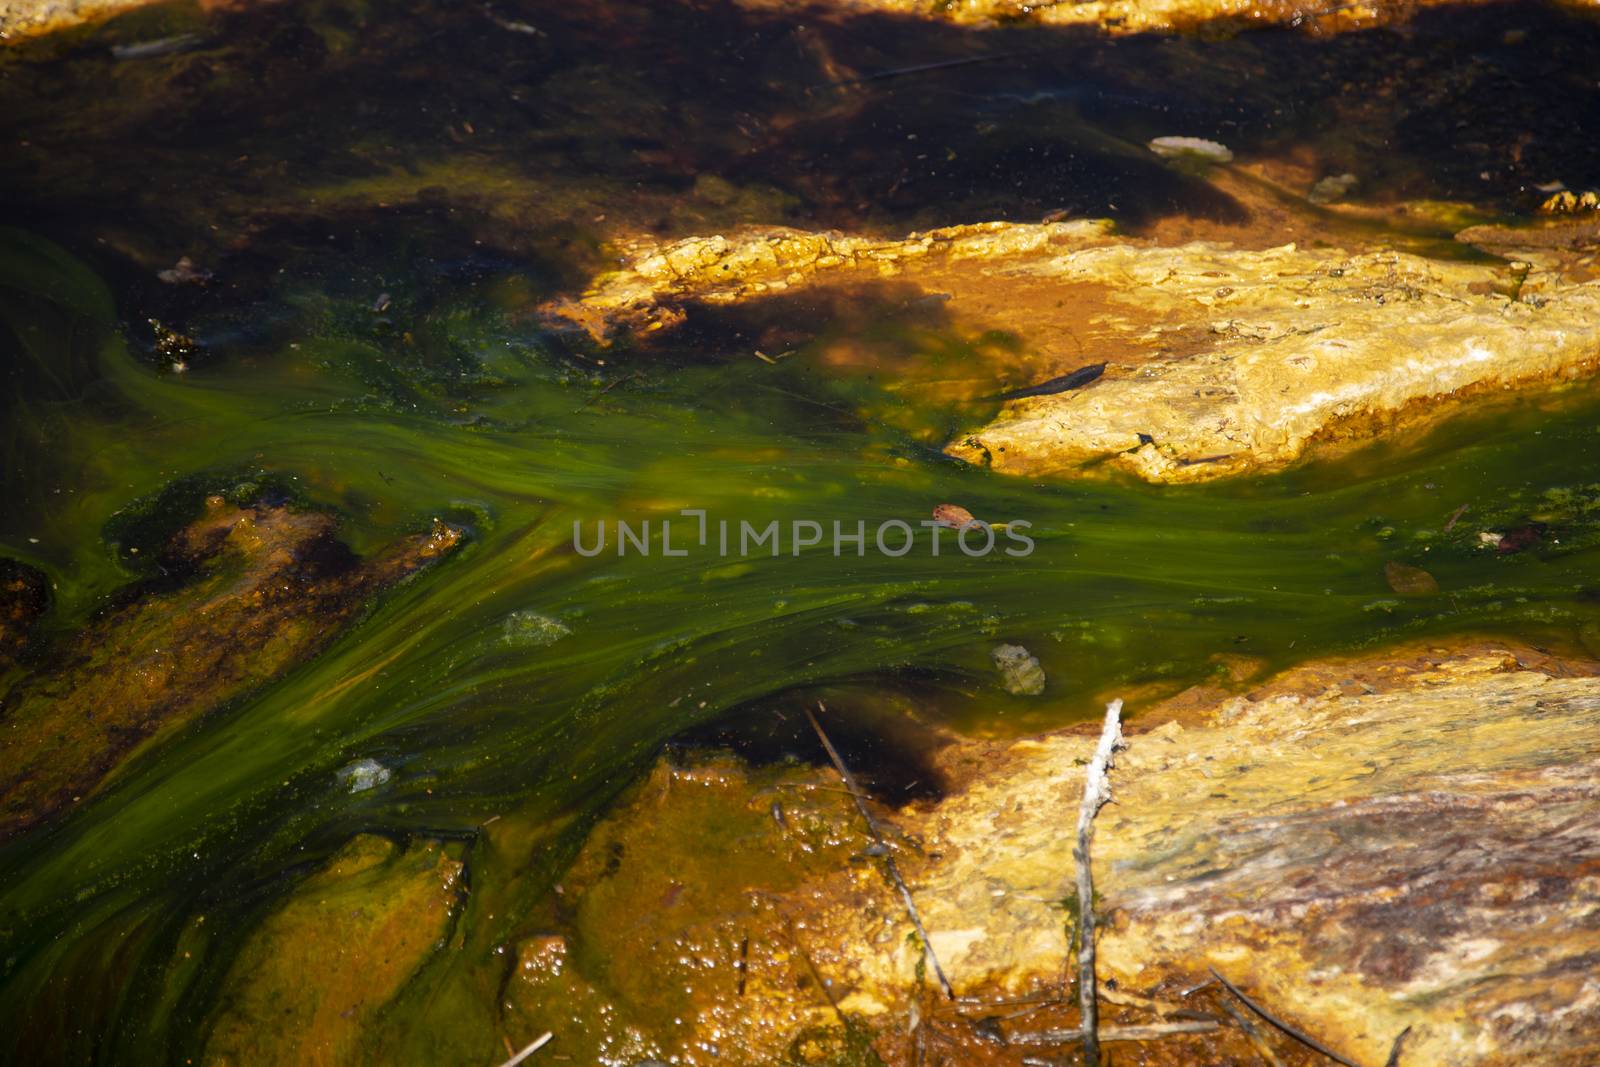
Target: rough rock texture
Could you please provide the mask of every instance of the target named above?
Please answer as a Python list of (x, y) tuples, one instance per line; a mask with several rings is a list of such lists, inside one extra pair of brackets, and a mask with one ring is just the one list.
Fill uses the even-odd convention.
[[(1211, 721), (1186, 728), (1173, 723), (1133, 737), (1114, 775), (1115, 803), (1100, 815), (1096, 835), (1097, 886), (1114, 921), (1100, 943), (1102, 969), (1127, 988), (1148, 988), (1179, 970), (1202, 976), (1210, 964), (1359, 1062), (1383, 1063), (1394, 1035), (1410, 1024), (1409, 1063), (1590, 1063), (1600, 1048), (1600, 984), (1592, 972), (1600, 937), (1600, 794), (1594, 784), (1600, 728), (1600, 680), (1523, 670), (1514, 650), (1479, 648), (1398, 666), (1377, 684), (1333, 685), (1310, 696), (1297, 676), (1215, 707)], [(946, 856), (918, 887), (941, 959), (967, 980), (1049, 973), (1064, 953), (1059, 914), (1046, 903), (1070, 891), (1071, 849), (1065, 834), (1092, 739), (1055, 737), (1011, 745), (972, 787), (932, 815), (929, 842)]]
[(431, 532), (405, 539), (371, 561), (361, 561), (334, 537), (334, 521), (327, 515), (276, 507), (236, 508), (215, 496), (202, 517), (178, 533), (169, 548), (165, 566), (170, 573), (193, 572), (191, 582), (176, 589), (132, 595), (100, 616), (5, 696), (0, 719), (0, 840), (15, 834), (78, 801), (137, 750), (274, 677), (318, 651), (380, 591), (448, 553), (460, 541), (460, 531), (439, 523)]
[[(1590, 1064), (1600, 1052), (1600, 790), (1600, 682), (1593, 663), (1566, 663), (1525, 647), (1481, 642), (1448, 650), (1420, 646), (1378, 659), (1321, 662), (1275, 677), (1243, 696), (1193, 691), (1135, 719), (1113, 777), (1114, 801), (1098, 818), (1094, 854), (1101, 913), (1100, 968), (1112, 1024), (1152, 1021), (1145, 995), (1228, 1022), (1218, 990), (1185, 996), (1214, 967), (1273, 1011), (1358, 1063), (1383, 1064), (1399, 1031), (1412, 1027), (1402, 1064)], [(674, 1030), (640, 1028), (626, 996), (602, 1012), (598, 1031), (632, 1022), (640, 1045), (710, 1063), (732, 1017), (760, 1019), (766, 1030), (738, 1030), (738, 1048), (789, 1049), (866, 1035), (888, 1064), (914, 1062), (916, 1044), (951, 1063), (1021, 1063), (1029, 1032), (1072, 1026), (1070, 1010), (1038, 1001), (1057, 988), (1074, 914), (1071, 834), (1093, 731), (1074, 730), (1017, 742), (957, 742), (938, 757), (955, 786), (945, 799), (893, 813), (894, 845), (941, 963), (959, 992), (979, 999), (950, 1006), (937, 996), (901, 905), (848, 812), (807, 803), (807, 823), (760, 816), (782, 790), (737, 788), (732, 767), (708, 777), (663, 772), (589, 844), (565, 898), (585, 917), (570, 955), (644, 950), (676, 959)], [(670, 862), (735, 816), (761, 869), (675, 882)], [(1254, 1057), (1245, 1035), (1230, 1024), (1215, 1033), (1140, 1047), (1149, 1063), (1242, 1062)], [(819, 840), (857, 840), (856, 858), (798, 861), (815, 819), (833, 825)], [(537, 974), (570, 951), (559, 935), (524, 948), (522, 969)], [(1286, 1063), (1308, 1054), (1279, 1037), (1268, 1037)], [(818, 771), (798, 771), (790, 789), (818, 790)], [(611, 944), (586, 943), (585, 931), (615, 931)], [(925, 1021), (923, 1040), (909, 1037), (916, 1018)]]
[(947, 227), (894, 240), (781, 228), (749, 228), (728, 236), (691, 237), (665, 244), (644, 237), (622, 244), (623, 268), (598, 277), (579, 300), (559, 300), (544, 307), (545, 315), (556, 323), (580, 327), (604, 344), (621, 331), (648, 332), (682, 324), (686, 302), (726, 305), (846, 276), (900, 277), (906, 270), (976, 261), (1008, 261), (1064, 243), (1092, 243), (1108, 235), (1110, 225), (1099, 220), (1037, 224), (990, 223)]
[(964, 225), (915, 235), (901, 242), (773, 229), (631, 247), (623, 270), (602, 276), (579, 301), (550, 305), (546, 313), (606, 340), (619, 328), (648, 333), (681, 324), (700, 305), (748, 304), (778, 295), (892, 278), (940, 299), (951, 320), (1013, 332), (1023, 347), (1020, 369), (1040, 383), (1088, 362), (1107, 361), (1105, 376), (1082, 389), (1010, 401), (994, 420), (960, 435), (948, 447), (957, 456), (1018, 475), (1066, 473), (1088, 464), (1169, 483), (1286, 467), (1318, 444), (1360, 440), (1449, 411), (1444, 401), (1464, 394), (1585, 375), (1600, 358), (1600, 282), (1575, 280), (1560, 264), (1484, 264), (1432, 259), (1394, 251), (1351, 252), (1291, 245), (1252, 251), (1205, 240), (1170, 246), (1112, 237), (1104, 223)]
[[(924, 0), (826, 0), (812, 10), (848, 14), (877, 12), (966, 23), (1033, 21), (1045, 25), (1092, 25), (1113, 33), (1182, 30), (1215, 23), (1241, 28), (1266, 25), (1308, 26), (1323, 33), (1403, 22), (1419, 7), (1445, 0), (1409, 0), (1403, 3), (1300, 3), (1293, 0), (1093, 0), (1083, 3), (1029, 3), (1024, 0), (954, 0), (935, 4)], [(0, 0), (0, 44), (104, 18), (149, 4), (155, 0)], [(741, 7), (793, 11), (794, 5), (787, 0), (740, 0)], [(206, 7), (226, 6), (239, 0), (208, 0)]]
[(1359, 438), (1436, 412), (1437, 402), (1467, 393), (1589, 373), (1600, 356), (1600, 284), (1571, 284), (1550, 273), (1532, 271), (1518, 284), (1504, 269), (1386, 252), (1359, 254), (1285, 247), (1252, 253), (1197, 242), (1176, 248), (1107, 247), (1070, 252), (1018, 272), (1059, 282), (1090, 281), (1113, 287), (1109, 310), (1129, 343), (1158, 350), (1198, 327), (1210, 333), (1186, 354), (1161, 354), (1081, 392), (1017, 401), (994, 422), (953, 444), (952, 453), (1017, 474), (1051, 473), (1100, 457), (1151, 481), (1189, 481), (1288, 465), (1320, 439)]
[(364, 835), (353, 840), (323, 868), (300, 884), (288, 900), (253, 932), (229, 971), (206, 1046), (205, 1063), (334, 1065), (364, 1062), (363, 1031), (448, 934), (459, 897), (462, 866), (436, 841), (418, 841), (403, 850), (387, 838)]

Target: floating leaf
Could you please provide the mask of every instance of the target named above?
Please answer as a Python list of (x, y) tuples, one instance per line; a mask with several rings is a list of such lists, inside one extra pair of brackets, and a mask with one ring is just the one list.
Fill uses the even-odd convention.
[(1385, 565), (1384, 572), (1387, 583), (1396, 594), (1416, 596), (1437, 594), (1440, 590), (1438, 583), (1432, 575), (1423, 569), (1402, 563), (1391, 561)]
[(939, 523), (953, 528), (960, 529), (977, 522), (972, 513), (959, 505), (946, 503), (935, 506), (932, 513), (933, 518)]

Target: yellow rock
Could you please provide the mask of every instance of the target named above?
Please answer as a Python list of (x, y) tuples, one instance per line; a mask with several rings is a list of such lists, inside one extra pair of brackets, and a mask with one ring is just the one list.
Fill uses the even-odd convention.
[(581, 299), (546, 306), (545, 314), (607, 340), (620, 330), (660, 329), (682, 323), (691, 304), (752, 303), (775, 290), (858, 284), (891, 268), (897, 279), (940, 298), (953, 321), (1015, 333), (1026, 353), (1021, 371), (1042, 382), (1086, 363), (1106, 361), (1104, 377), (1078, 390), (1012, 400), (990, 423), (973, 425), (948, 444), (950, 454), (1018, 476), (1117, 470), (1156, 482), (1188, 482), (1285, 467), (1320, 445), (1356, 443), (1448, 413), (1462, 396), (1583, 376), (1600, 360), (1600, 281), (1573, 281), (1553, 262), (1469, 263), (1388, 251), (1351, 252), (1291, 245), (1252, 251), (1213, 241), (1166, 245), (1113, 237), (1106, 222), (962, 225), (891, 241), (789, 230), (751, 230), (660, 245), (645, 239), (631, 246), (624, 269), (600, 277)]

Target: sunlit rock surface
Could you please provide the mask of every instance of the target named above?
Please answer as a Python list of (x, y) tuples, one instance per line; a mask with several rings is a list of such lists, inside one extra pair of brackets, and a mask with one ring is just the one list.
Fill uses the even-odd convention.
[[(1218, 989), (1186, 995), (1215, 968), (1277, 1014), (1359, 1063), (1383, 1064), (1399, 1031), (1412, 1027), (1402, 1064), (1592, 1063), (1600, 1030), (1600, 989), (1590, 964), (1600, 950), (1600, 766), (1600, 683), (1592, 664), (1564, 662), (1522, 646), (1478, 644), (1447, 649), (1418, 646), (1376, 659), (1320, 662), (1275, 677), (1240, 696), (1194, 689), (1135, 719), (1113, 777), (1114, 802), (1100, 814), (1093, 851), (1101, 913), (1100, 968), (1113, 1024), (1138, 1023), (1140, 994), (1218, 1015)], [(1017, 742), (957, 742), (938, 757), (953, 786), (946, 798), (891, 813), (892, 843), (945, 972), (977, 1006), (943, 1007), (899, 899), (870, 853), (870, 838), (846, 804), (827, 802), (828, 771), (801, 769), (742, 783), (736, 764), (662, 771), (592, 839), (563, 893), (580, 920), (575, 931), (521, 946), (517, 974), (530, 1028), (582, 994), (599, 1036), (710, 1063), (718, 1048), (793, 1050), (809, 1039), (848, 1043), (866, 1033), (887, 1063), (914, 1063), (917, 1019), (962, 1063), (1019, 1063), (1029, 1032), (1072, 1025), (1064, 1004), (1016, 1011), (1017, 1002), (1058, 989), (1071, 933), (1072, 833), (1094, 731), (1084, 728)], [(1150, 1063), (1219, 1062), (1218, 1055), (1253, 1056), (1237, 1027), (1149, 1047)], [(610, 980), (616, 960), (647, 954), (672, 971), (670, 994)], [(1307, 1053), (1279, 1037), (1271, 1040), (1287, 1063)], [(736, 858), (706, 848), (740, 842)]]
[[(1087, 25), (1118, 33), (1180, 30), (1218, 23), (1240, 29), (1263, 25), (1311, 26), (1321, 32), (1371, 27), (1405, 20), (1415, 8), (1443, 0), (1417, 0), (1403, 4), (1356, 3), (1301, 4), (1286, 0), (1096, 0), (1074, 4), (1039, 4), (1016, 0), (956, 0), (933, 4), (923, 0), (828, 0), (812, 9), (817, 13), (855, 14), (882, 13), (971, 24), (1026, 21), (1049, 25)], [(0, 0), (0, 41), (24, 38), (103, 18), (146, 5), (153, 0)], [(792, 11), (795, 5), (777, 0), (740, 0), (740, 6), (756, 10)], [(210, 0), (207, 6), (228, 6), (228, 0)]]
[(341, 1064), (369, 1062), (362, 1034), (378, 1013), (446, 938), (461, 894), (461, 864), (437, 841), (417, 841), (404, 848), (385, 838), (367, 835), (354, 839), (321, 870), (308, 877), (251, 935), (230, 968), (206, 1046), (207, 1064)]
[(335, 520), (324, 514), (281, 507), (237, 507), (213, 496), (201, 517), (178, 532), (164, 551), (161, 573), (188, 580), (133, 588), (71, 640), (52, 650), (44, 668), (17, 683), (0, 708), (0, 839), (11, 836), (82, 800), (133, 754), (310, 657), (367, 607), (374, 595), (454, 549), (461, 531), (439, 523), (432, 532), (405, 539), (365, 562), (334, 537)]
[(1084, 364), (1107, 362), (1105, 375), (1083, 388), (1011, 400), (988, 424), (977, 424), (948, 444), (952, 455), (1018, 475), (1073, 473), (1088, 464), (1160, 482), (1196, 481), (1287, 466), (1318, 445), (1356, 443), (1448, 413), (1453, 399), (1506, 387), (1577, 379), (1600, 359), (1600, 282), (1578, 280), (1559, 265), (1465, 263), (1384, 250), (1356, 252), (1291, 245), (1253, 250), (1205, 240), (1172, 246), (1113, 237), (1104, 223), (1083, 222), (956, 226), (894, 241), (784, 230), (754, 230), (669, 243), (637, 242), (621, 270), (602, 276), (580, 300), (550, 304), (546, 313), (606, 341), (622, 329), (648, 334), (683, 324), (696, 307), (750, 303), (785, 293), (889, 279), (918, 287), (954, 320), (1016, 334), (1023, 353), (1009, 370), (1043, 383)]

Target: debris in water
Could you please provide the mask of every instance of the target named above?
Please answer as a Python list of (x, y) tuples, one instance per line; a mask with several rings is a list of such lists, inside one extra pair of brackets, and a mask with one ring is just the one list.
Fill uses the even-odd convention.
[(111, 48), (111, 55), (118, 60), (132, 60), (164, 56), (186, 50), (199, 44), (200, 38), (198, 34), (184, 34), (165, 38), (125, 45), (116, 45)]
[(1050, 379), (1045, 382), (983, 398), (987, 400), (1008, 400), (1057, 394), (1082, 387), (1098, 379), (1103, 373), (1108, 364), (1102, 363), (1084, 366), (1065, 375)]
[(571, 628), (558, 620), (531, 610), (512, 612), (507, 618), (504, 625), (503, 638), (506, 643), (520, 647), (538, 648), (548, 646), (571, 634)]
[(991, 654), (996, 667), (1001, 671), (1005, 691), (1014, 695), (1037, 695), (1044, 692), (1046, 677), (1039, 660), (1021, 645), (1003, 644), (994, 648)]
[(1499, 536), (1496, 542), (1498, 554), (1510, 554), (1520, 552), (1536, 546), (1543, 541), (1547, 527), (1545, 523), (1535, 522), (1518, 527)]
[(391, 770), (371, 758), (363, 758), (347, 765), (338, 771), (336, 777), (353, 794), (373, 789), (389, 781), (392, 775)]
[(1162, 136), (1148, 142), (1149, 149), (1156, 154), (1165, 158), (1191, 157), (1217, 163), (1225, 163), (1233, 160), (1233, 153), (1223, 144), (1207, 139), (1182, 136)]
[(1327, 204), (1344, 198), (1357, 186), (1358, 180), (1354, 174), (1344, 173), (1337, 175), (1325, 176), (1313, 185), (1308, 199), (1315, 204)]
[(162, 270), (157, 273), (158, 280), (171, 285), (190, 284), (208, 284), (213, 278), (212, 272), (198, 268), (190, 257), (184, 256), (171, 268)]
[(1593, 191), (1587, 191), (1579, 195), (1567, 190), (1562, 190), (1544, 201), (1539, 208), (1540, 212), (1546, 214), (1558, 214), (1600, 210), (1600, 195)]
[(1440, 592), (1438, 583), (1433, 576), (1423, 569), (1391, 560), (1385, 565), (1384, 574), (1389, 587), (1396, 593), (1403, 595), (1430, 595)]
[(942, 525), (957, 529), (961, 529), (974, 524), (978, 521), (970, 511), (958, 505), (944, 503), (934, 507), (932, 514), (933, 519)]

